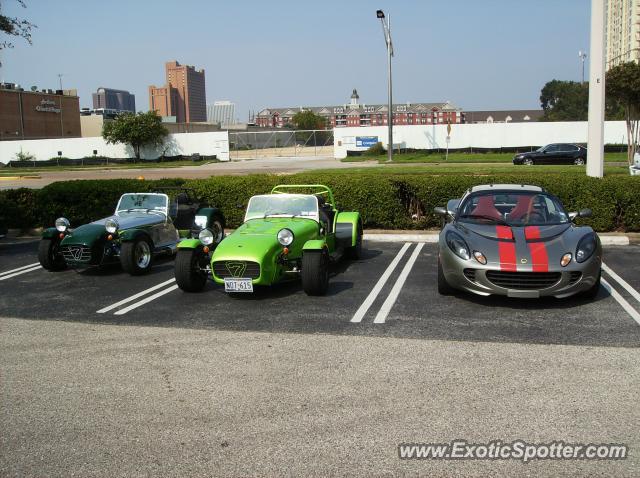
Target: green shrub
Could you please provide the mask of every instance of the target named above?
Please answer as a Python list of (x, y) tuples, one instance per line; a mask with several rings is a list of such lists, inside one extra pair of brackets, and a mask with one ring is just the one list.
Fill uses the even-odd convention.
[(379, 156), (384, 155), (386, 154), (386, 150), (381, 142), (377, 142), (377, 143), (369, 147), (363, 154), (366, 156)]
[(446, 174), (390, 174), (370, 173), (338, 175), (320, 171), (286, 176), (269, 175), (221, 176), (195, 180), (178, 179), (154, 181), (142, 181), (127, 179), (57, 182), (39, 190), (23, 189), (0, 191), (0, 207), (9, 227), (23, 228), (52, 225), (57, 216), (65, 216), (75, 225), (85, 223), (112, 214), (118, 199), (125, 192), (142, 192), (165, 186), (183, 185), (194, 189), (198, 195), (224, 212), (228, 227), (236, 227), (241, 224), (248, 200), (252, 195), (267, 193), (278, 183), (325, 184), (332, 188), (340, 210), (360, 211), (366, 228), (408, 229), (438, 228), (441, 219), (432, 213), (434, 206), (444, 206), (449, 199), (459, 197), (473, 185), (492, 183), (535, 184), (543, 187), (560, 198), (568, 211), (574, 211), (587, 207), (593, 209), (593, 217), (579, 222), (590, 225), (597, 231), (640, 231), (640, 180), (630, 176), (609, 176), (602, 179), (590, 178), (580, 174), (562, 174), (550, 173), (466, 175)]

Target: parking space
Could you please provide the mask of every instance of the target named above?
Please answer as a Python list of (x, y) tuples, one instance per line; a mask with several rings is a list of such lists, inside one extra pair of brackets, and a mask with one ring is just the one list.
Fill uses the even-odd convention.
[(210, 282), (203, 293), (187, 294), (178, 289), (173, 280), (173, 262), (169, 259), (160, 259), (149, 275), (131, 278), (117, 267), (79, 272), (71, 270), (55, 273), (45, 271), (37, 266), (37, 241), (3, 243), (0, 247), (0, 308), (5, 316), (18, 318), (209, 329), (378, 336), (464, 341), (640, 347), (640, 306), (639, 247), (635, 246), (607, 248), (605, 252), (605, 284), (595, 300), (550, 298), (530, 300), (495, 297), (478, 297), (463, 293), (450, 297), (441, 297), (436, 290), (436, 246), (432, 244), (367, 242), (362, 260), (334, 264), (328, 293), (325, 297), (307, 297), (298, 281), (258, 290), (253, 294), (229, 296), (218, 286)]

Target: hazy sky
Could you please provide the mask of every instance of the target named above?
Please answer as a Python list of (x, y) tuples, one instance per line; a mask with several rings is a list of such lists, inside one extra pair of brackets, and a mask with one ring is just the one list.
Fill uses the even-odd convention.
[(374, 12), (381, 7), (391, 18), (395, 56), (393, 64), (394, 102), (424, 102), (448, 100), (466, 110), (538, 108), (540, 88), (550, 79), (580, 80), (581, 72), (578, 51), (589, 47), (590, 0), (421, 0), (263, 1), (65, 0), (26, 0), (28, 9), (19, 8), (14, 0), (1, 0), (4, 13), (21, 16), (36, 24), (32, 47), (17, 38), (15, 49), (2, 51), (0, 80), (44, 88), (58, 88), (58, 73), (64, 74), (63, 87), (78, 89), (81, 106), (91, 106), (91, 94), (100, 86), (125, 89), (135, 94), (137, 110), (148, 110), (148, 84), (164, 85), (164, 62), (174, 59), (206, 70), (207, 102), (230, 100), (237, 104), (236, 115), (245, 122), (250, 109), (255, 111), (267, 106), (309, 106), (346, 103), (354, 87), (358, 89), (361, 103), (386, 103), (386, 52), (381, 25)]

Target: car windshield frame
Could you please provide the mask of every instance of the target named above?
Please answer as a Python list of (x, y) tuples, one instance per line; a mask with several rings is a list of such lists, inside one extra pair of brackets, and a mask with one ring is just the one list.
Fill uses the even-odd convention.
[[(319, 213), (318, 200), (315, 195), (303, 194), (282, 194), (273, 194), (257, 195), (250, 198), (245, 215), (244, 222), (254, 219), (263, 219), (276, 217), (285, 218), (297, 218), (310, 219), (319, 222)], [(286, 201), (298, 200), (301, 202), (308, 199), (308, 210), (300, 208), (298, 212), (286, 207)], [(255, 203), (263, 198), (272, 203), (268, 207), (257, 207)]]
[[(467, 224), (490, 225), (505, 225), (511, 227), (544, 226), (563, 225), (571, 223), (568, 213), (561, 201), (557, 196), (545, 191), (527, 191), (508, 189), (510, 190), (486, 190), (474, 192), (467, 195), (461, 202), (456, 212), (455, 221)], [(552, 221), (547, 218), (545, 221), (535, 222), (524, 222), (509, 220), (509, 214), (515, 209), (516, 204), (513, 205), (511, 211), (494, 220), (489, 217), (479, 217), (475, 221), (472, 216), (464, 213), (468, 203), (477, 197), (484, 196), (493, 196), (495, 206), (495, 196), (499, 195), (512, 196), (520, 196), (525, 195), (534, 196), (541, 196), (550, 200), (556, 208), (558, 220)]]
[[(125, 193), (120, 198), (116, 207), (115, 215), (119, 217), (123, 213), (130, 213), (143, 211), (146, 213), (161, 214), (168, 218), (169, 200), (168, 195), (160, 193)], [(145, 205), (144, 202), (134, 199), (134, 204), (127, 202), (129, 197), (134, 197), (136, 196), (142, 196), (162, 199), (163, 205), (150, 203)]]

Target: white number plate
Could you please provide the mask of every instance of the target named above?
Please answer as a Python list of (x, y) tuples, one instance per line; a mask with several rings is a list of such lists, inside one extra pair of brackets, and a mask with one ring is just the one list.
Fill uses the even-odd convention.
[(225, 292), (253, 292), (253, 288), (252, 279), (248, 278), (225, 278)]

